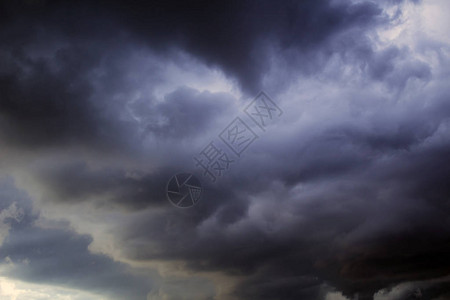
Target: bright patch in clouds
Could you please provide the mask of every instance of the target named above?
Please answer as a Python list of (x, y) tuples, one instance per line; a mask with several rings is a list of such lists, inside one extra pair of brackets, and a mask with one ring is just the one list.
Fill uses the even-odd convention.
[(21, 281), (13, 280), (4, 277), (0, 277), (0, 300), (46, 300), (50, 299), (59, 300), (108, 300), (105, 298), (80, 291), (49, 286), (47, 285), (26, 283)]

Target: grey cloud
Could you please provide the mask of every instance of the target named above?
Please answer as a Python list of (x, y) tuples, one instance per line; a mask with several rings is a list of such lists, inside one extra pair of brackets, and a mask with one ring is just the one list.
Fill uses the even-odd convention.
[(369, 61), (369, 73), (375, 80), (382, 80), (388, 83), (391, 87), (400, 88), (404, 88), (409, 78), (415, 78), (427, 81), (431, 79), (431, 71), (429, 66), (423, 62), (416, 60), (407, 61), (408, 54), (408, 49), (400, 49), (392, 46), (378, 53), (374, 53)]
[[(91, 149), (99, 143), (110, 147), (126, 157), (135, 157), (129, 144), (140, 144), (142, 124), (149, 148), (142, 150), (152, 157), (152, 145), (164, 153), (154, 159), (151, 174), (143, 166), (138, 170), (119, 159), (108, 168), (87, 166), (93, 161), (59, 160), (29, 171), (57, 203), (67, 204), (93, 201), (99, 210), (105, 204), (143, 212), (117, 225), (115, 236), (126, 258), (141, 262), (158, 260), (165, 262), (182, 261), (187, 269), (195, 272), (216, 271), (242, 279), (234, 291), (234, 296), (243, 299), (322, 299), (329, 290), (336, 289), (350, 298), (359, 293), (361, 299), (371, 299), (377, 291), (408, 281), (437, 278), (448, 273), (449, 199), (447, 158), (449, 154), (448, 132), (448, 88), (438, 84), (448, 78), (439, 78), (432, 65), (416, 59), (409, 48), (393, 46), (377, 51), (367, 33), (391, 22), (381, 8), (388, 3), (402, 3), (396, 0), (379, 2), (359, 1), (357, 5), (343, 1), (215, 2), (187, 4), (132, 1), (127, 3), (68, 5), (52, 2), (33, 8), (24, 2), (9, 4), (4, 23), (11, 22), (10, 12), (40, 28), (55, 40), (50, 44), (87, 40), (93, 44), (80, 42), (78, 47), (64, 46), (46, 59), (34, 59), (31, 48), (21, 48), (21, 34), (11, 37), (11, 32), (23, 33), (31, 45), (36, 45), (37, 32), (25, 30), (19, 21), (1, 34), (14, 46), (3, 47), (1, 55), (12, 62), (2, 64), (0, 86), (7, 96), (0, 101), (3, 138), (22, 146), (49, 145), (65, 147), (82, 144)], [(177, 170), (191, 167), (190, 149), (174, 150), (179, 142), (193, 146), (189, 141), (208, 135), (222, 124), (222, 113), (233, 115), (234, 97), (180, 86), (158, 100), (150, 91), (129, 106), (139, 118), (140, 124), (119, 117), (125, 108), (122, 98), (135, 87), (121, 72), (129, 48), (146, 49), (164, 62), (172, 59), (173, 49), (181, 49), (211, 67), (220, 69), (239, 83), (244, 93), (250, 94), (266, 80), (274, 78), (277, 93), (283, 100), (291, 94), (282, 94), (300, 77), (328, 80), (334, 85), (363, 91), (367, 99), (353, 99), (351, 94), (334, 94), (330, 87), (330, 102), (318, 109), (333, 111), (324, 118), (311, 112), (315, 125), (313, 133), (282, 123), (257, 143), (217, 185), (205, 184), (204, 198), (194, 209), (179, 211), (168, 205), (164, 198), (165, 183)], [(110, 280), (100, 276), (93, 287), (85, 279), (51, 268), (43, 279), (66, 285), (72, 275), (77, 286), (116, 291), (107, 283), (128, 282), (124, 266), (87, 250), (91, 238), (66, 230), (45, 230), (24, 224), (21, 229), (13, 229), (10, 240), (4, 247), (21, 268), (15, 276), (35, 281), (47, 258), (55, 267), (80, 262), (75, 271), (93, 273), (94, 267), (84, 264), (93, 260), (102, 271), (115, 270), (118, 275)], [(288, 99), (283, 103), (286, 117), (292, 117), (304, 108), (302, 102)], [(42, 249), (29, 255), (39, 263), (30, 267), (19, 264), (29, 249)], [(78, 249), (79, 254), (67, 262), (61, 255), (68, 247)], [(449, 292), (443, 283), (429, 297), (437, 297)], [(125, 287), (144, 294), (140, 280)], [(117, 28), (131, 37), (111, 41)], [(25, 240), (25, 234), (43, 237), (47, 242)], [(369, 88), (374, 81), (384, 89), (382, 94)], [(157, 84), (160, 70), (156, 70), (149, 85)], [(322, 75), (331, 58), (336, 67)], [(345, 77), (346, 67), (359, 76)], [(272, 70), (274, 61), (286, 63)], [(57, 254), (50, 260), (47, 255), (52, 251)], [(136, 156), (137, 166), (143, 156)], [(79, 22), (80, 15), (88, 21)]]
[[(268, 45), (278, 46), (283, 49), (292, 48), (304, 51), (315, 51), (332, 36), (351, 27), (369, 27), (382, 19), (382, 9), (372, 2), (367, 1), (354, 4), (321, 0), (298, 2), (286, 1), (278, 2), (228, 1), (198, 2), (181, 4), (175, 0), (162, 3), (139, 1), (122, 1), (92, 3), (80, 2), (75, 5), (64, 5), (60, 3), (45, 3), (35, 6), (23, 1), (14, 4), (6, 3), (7, 20), (22, 19), (29, 22), (72, 39), (85, 39), (92, 40), (100, 36), (111, 38), (115, 33), (110, 29), (117, 30), (118, 26), (122, 26), (135, 35), (138, 40), (163, 53), (172, 47), (180, 47), (209, 64), (220, 68), (231, 77), (237, 79), (244, 90), (255, 94), (258, 90), (264, 73), (268, 70), (270, 61)], [(33, 36), (37, 32), (24, 28), (20, 28), (25, 34)]]
[[(138, 142), (140, 135), (136, 135), (136, 125), (116, 117), (125, 106), (112, 100), (130, 88), (121, 68), (114, 62), (124, 58), (134, 45), (145, 45), (163, 59), (170, 60), (173, 47), (183, 49), (207, 64), (219, 67), (232, 78), (237, 78), (244, 90), (254, 92), (259, 88), (274, 49), (291, 61), (305, 56), (309, 71), (316, 70), (319, 62), (336, 50), (322, 51), (330, 46), (325, 43), (352, 27), (359, 27), (360, 31), (354, 34), (364, 34), (363, 29), (385, 21), (380, 7), (370, 1), (353, 4), (322, 1), (296, 3), (290, 2), (264, 2), (257, 5), (253, 2), (212, 2), (207, 5), (195, 4), (185, 7), (176, 2), (146, 4), (140, 1), (112, 2), (108, 7), (101, 2), (95, 4), (84, 2), (73, 5), (47, 2), (31, 3), (21, 1), (3, 3), (8, 24), (0, 33), (5, 42), (1, 52), (5, 62), (1, 75), (1, 88), (4, 94), (1, 102), (3, 138), (12, 143), (38, 146), (55, 144), (100, 146), (102, 151), (118, 150)], [(189, 131), (199, 133), (208, 125), (204, 117), (214, 118), (209, 112), (217, 112), (220, 108), (204, 95), (202, 112), (186, 99), (194, 97), (187, 89), (168, 95), (167, 101), (156, 108), (154, 119), (148, 122), (147, 129), (161, 136), (179, 136)], [(195, 123), (175, 115), (174, 104), (190, 103), (184, 107), (183, 116), (195, 117)], [(428, 76), (424, 65), (416, 64), (407, 68), (418, 77)], [(286, 67), (301, 72), (307, 65), (291, 64)], [(127, 39), (115, 32), (129, 31), (132, 37)], [(224, 104), (232, 99), (223, 98)], [(197, 110), (188, 114), (186, 109)]]
[[(284, 299), (298, 299), (304, 291), (311, 298), (318, 297), (319, 290), (312, 288), (300, 289), (302, 276), (317, 278), (317, 287), (325, 283), (336, 288), (350, 298), (357, 293), (364, 299), (370, 299), (380, 289), (406, 281), (442, 277), (448, 272), (448, 203), (449, 192), (446, 183), (449, 171), (443, 162), (448, 155), (449, 144), (444, 137), (448, 135), (447, 110), (446, 97), (441, 97), (442, 86), (431, 86), (427, 93), (430, 104), (424, 109), (413, 99), (388, 113), (381, 110), (363, 123), (353, 117), (324, 122), (310, 139), (299, 128), (283, 139), (286, 144), (273, 147), (270, 141), (262, 142), (237, 164), (231, 174), (222, 180), (220, 186), (209, 188), (208, 195), (194, 212), (169, 211), (154, 216), (151, 212), (142, 219), (131, 222), (123, 232), (117, 232), (128, 246), (128, 256), (138, 260), (184, 260), (192, 270), (219, 270), (231, 275), (245, 275), (247, 279), (243, 281), (236, 291), (243, 299), (275, 299), (282, 294)], [(148, 247), (137, 249), (130, 242), (148, 243)], [(149, 228), (166, 228), (163, 232)], [(286, 283), (282, 278), (291, 278)]]
[[(154, 105), (144, 109), (144, 114), (138, 110), (142, 109), (139, 105), (135, 112), (142, 117), (142, 124), (145, 128), (144, 135), (156, 135), (158, 139), (175, 138), (179, 141), (195, 138), (198, 135), (203, 134), (215, 125), (216, 119), (221, 116), (229, 115), (231, 104), (236, 101), (232, 96), (226, 93), (220, 93), (200, 92), (191, 88), (181, 87), (165, 96), (163, 101)], [(135, 106), (141, 103), (134, 103)]]
[(9, 234), (0, 248), (0, 257), (2, 261), (2, 275), (25, 281), (82, 289), (101, 295), (105, 295), (114, 299), (145, 299), (152, 287), (150, 279), (133, 273), (130, 267), (111, 258), (103, 254), (92, 254), (88, 248), (92, 241), (92, 237), (88, 235), (80, 235), (66, 226), (59, 226), (59, 228), (46, 228), (36, 225), (39, 215), (32, 211), (31, 202), (24, 192), (16, 190), (11, 180), (2, 181), (3, 190), (1, 196), (0, 203), (14, 203), (22, 210), (23, 214), (21, 218), (5, 220), (10, 226)]
[(1, 134), (4, 141), (10, 144), (25, 147), (31, 146), (41, 148), (57, 145), (72, 146), (89, 145), (106, 151), (113, 145), (120, 147), (120, 141), (126, 141), (126, 133), (130, 134), (131, 124), (107, 117), (105, 99), (96, 102), (92, 101), (93, 93), (93, 87), (90, 80), (92, 72), (100, 63), (99, 53), (83, 46), (70, 48), (62, 48), (51, 54), (51, 60), (43, 58), (33, 59), (20, 50), (13, 56), (8, 59), (17, 64), (14, 68), (2, 70), (0, 77), (0, 87), (3, 95), (0, 104), (2, 129)]
[(111, 205), (124, 208), (135, 210), (144, 208), (148, 206), (157, 206), (166, 205), (165, 187), (167, 179), (173, 174), (173, 170), (167, 169), (154, 173), (148, 173), (140, 171), (129, 171), (125, 169), (115, 168), (90, 168), (85, 162), (79, 161), (45, 167), (34, 170), (34, 177), (38, 180), (40, 185), (47, 191), (43, 200), (68, 204), (74, 203), (87, 202), (94, 203), (99, 207)]

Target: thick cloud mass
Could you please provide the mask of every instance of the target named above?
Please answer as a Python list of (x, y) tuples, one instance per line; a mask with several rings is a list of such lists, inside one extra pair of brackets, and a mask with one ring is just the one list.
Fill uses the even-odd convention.
[[(450, 7), (444, 0), (422, 1), (385, 0), (255, 1), (64, 1), (0, 1), (0, 277), (10, 280), (89, 292), (94, 299), (216, 299), (221, 300), (274, 299), (369, 299), (373, 300), (444, 299), (450, 298), (450, 199), (448, 158), (450, 154), (450, 43), (446, 31)], [(239, 115), (259, 137), (240, 157), (234, 156), (229, 169), (213, 184), (193, 160), (211, 141), (226, 150), (218, 135)], [(203, 183), (203, 199), (191, 209), (176, 209), (166, 200), (166, 182), (178, 172), (194, 172)], [(261, 89), (266, 91), (284, 112), (263, 131), (242, 112)]]
[(14, 213), (3, 216), (2, 225), (8, 227), (9, 235), (3, 243), (0, 256), (4, 264), (2, 272), (6, 276), (32, 282), (54, 284), (89, 291), (100, 294), (105, 293), (110, 297), (116, 299), (145, 299), (151, 288), (149, 279), (131, 274), (126, 265), (114, 261), (106, 255), (89, 253), (88, 247), (92, 240), (91, 236), (78, 234), (69, 228), (64, 228), (41, 227), (35, 222), (39, 219), (38, 215), (33, 214), (30, 201), (27, 196), (13, 188), (11, 180), (3, 180), (2, 184), (1, 203), (10, 207), (14, 207)]

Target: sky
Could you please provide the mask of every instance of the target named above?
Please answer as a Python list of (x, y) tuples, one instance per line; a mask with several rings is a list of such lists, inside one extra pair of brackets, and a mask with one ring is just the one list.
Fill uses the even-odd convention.
[(342, 300), (450, 300), (450, 109), (450, 1), (436, 0), (194, 1), (116, 1), (0, 0), (0, 300)]

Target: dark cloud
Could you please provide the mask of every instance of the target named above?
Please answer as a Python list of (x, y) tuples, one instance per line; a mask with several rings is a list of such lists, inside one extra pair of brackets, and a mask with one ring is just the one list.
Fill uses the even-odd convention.
[[(47, 146), (55, 144), (97, 146), (103, 151), (120, 151), (131, 143), (137, 143), (134, 124), (117, 116), (131, 99), (114, 100), (119, 95), (136, 87), (127, 82), (124, 68), (116, 61), (123, 61), (136, 45), (144, 46), (158, 54), (161, 59), (173, 59), (173, 49), (182, 49), (206, 64), (220, 69), (232, 78), (236, 78), (244, 91), (255, 93), (261, 86), (261, 80), (269, 68), (273, 51), (278, 51), (292, 61), (305, 55), (308, 59), (298, 61), (302, 66), (297, 70), (314, 70), (321, 55), (328, 56), (332, 53), (323, 52), (320, 47), (337, 35), (353, 27), (363, 29), (383, 20), (382, 9), (370, 1), (354, 4), (325, 1), (293, 2), (214, 1), (185, 4), (171, 1), (162, 3), (138, 1), (98, 3), (79, 2), (75, 5), (57, 1), (3, 1), (6, 26), (0, 31), (3, 42), (0, 52), (2, 59), (2, 69), (0, 73), (0, 86), (3, 96), (0, 104), (3, 139), (11, 143), (28, 146)], [(215, 103), (206, 108), (205, 101), (211, 103), (206, 95), (199, 95), (203, 102), (187, 101), (195, 95), (185, 89), (168, 96), (167, 101), (157, 107), (147, 125), (147, 129), (161, 136), (180, 136), (188, 130), (198, 133), (208, 125), (204, 117), (212, 118), (221, 108)], [(420, 77), (427, 76), (426, 68), (419, 64), (408, 66)], [(222, 104), (232, 100), (223, 95)], [(149, 85), (158, 83), (158, 78), (153, 78)], [(382, 70), (371, 70), (376, 76)], [(289, 70), (298, 66), (291, 62)], [(154, 102), (151, 94), (146, 101)], [(175, 105), (182, 115), (176, 115)], [(195, 126), (189, 120), (197, 120)]]
[(1, 69), (0, 78), (0, 87), (3, 96), (0, 102), (0, 121), (2, 125), (1, 135), (3, 140), (10, 144), (25, 147), (50, 147), (55, 145), (74, 146), (89, 145), (107, 151), (113, 145), (120, 148), (121, 142), (126, 142), (125, 133), (130, 133), (131, 124), (117, 119), (111, 119), (108, 115), (108, 111), (116, 108), (111, 105), (106, 109), (107, 99), (96, 99), (93, 93), (93, 87), (90, 81), (92, 72), (100, 63), (99, 53), (83, 46), (58, 48), (54, 53), (50, 52), (50, 59), (30, 57), (29, 49), (18, 49), (8, 53), (3, 49), (4, 58), (12, 66)]
[(144, 135), (156, 135), (159, 139), (174, 138), (180, 141), (195, 138), (197, 135), (204, 134), (214, 125), (213, 121), (222, 115), (227, 115), (230, 108), (229, 104), (235, 101), (232, 96), (226, 93), (220, 93), (200, 92), (191, 88), (183, 87), (171, 93), (166, 95), (164, 101), (156, 104), (152, 107), (142, 107), (143, 103), (134, 103), (135, 114), (142, 116), (142, 123), (145, 128)]
[[(1, 101), (2, 121), (2, 127), (10, 130), (3, 129), (7, 139), (17, 143), (34, 144), (49, 144), (55, 139), (64, 139), (69, 136), (76, 138), (89, 133), (90, 126), (93, 121), (93, 116), (88, 116), (89, 105), (87, 101), (90, 91), (89, 84), (81, 78), (78, 70), (74, 70), (74, 74), (51, 74), (46, 65), (42, 63), (30, 63), (30, 74), (4, 74), (1, 78), (1, 89), (4, 94)], [(68, 75), (69, 78), (65, 78), (61, 75)], [(69, 89), (69, 85), (74, 86)]]
[[(182, 4), (178, 1), (153, 2), (137, 1), (128, 1), (98, 2), (94, 4), (87, 2), (80, 2), (75, 5), (56, 1), (40, 2), (35, 4), (24, 1), (4, 3), (7, 19), (33, 23), (35, 27), (56, 32), (67, 38), (77, 41), (86, 39), (90, 41), (100, 37), (109, 39), (119, 31), (128, 30), (141, 42), (158, 51), (162, 52), (173, 47), (180, 47), (212, 66), (217, 66), (232, 78), (236, 78), (244, 90), (253, 93), (260, 89), (261, 79), (270, 66), (270, 49), (294, 49), (302, 51), (320, 51), (319, 47), (333, 36), (352, 27), (364, 28), (382, 20), (382, 9), (372, 2), (349, 3), (324, 0), (318, 1), (283, 1), (279, 2), (267, 1), (196, 1)], [(30, 29), (17, 21), (20, 32), (28, 37), (36, 34), (36, 29)]]
[(166, 201), (165, 188), (167, 178), (171, 176), (174, 171), (167, 170), (163, 170), (154, 174), (136, 171), (128, 171), (124, 169), (107, 168), (93, 169), (83, 162), (75, 162), (65, 165), (59, 165), (36, 170), (36, 176), (48, 192), (45, 200), (67, 204), (85, 202), (95, 203), (96, 206), (103, 207), (115, 206), (132, 209), (140, 209), (150, 206), (156, 206), (167, 205)]
[(88, 235), (80, 235), (65, 225), (56, 228), (40, 226), (36, 223), (40, 217), (32, 211), (31, 202), (25, 193), (15, 189), (11, 180), (2, 181), (2, 191), (0, 203), (9, 203), (16, 206), (19, 212), (18, 217), (4, 219), (2, 226), (10, 225), (9, 233), (0, 249), (0, 256), (3, 266), (2, 275), (30, 282), (47, 284), (72, 288), (77, 288), (116, 299), (145, 299), (147, 294), (151, 291), (151, 284), (150, 280), (137, 274), (133, 274), (131, 268), (124, 264), (116, 261), (106, 255), (91, 253), (88, 248), (92, 241), (92, 237)]
[[(134, 1), (118, 2), (2, 1), (0, 61), (0, 144), (8, 147), (6, 154), (14, 157), (12, 150), (36, 149), (25, 168), (3, 159), (2, 163), (36, 185), (29, 188), (43, 196), (35, 202), (43, 206), (57, 204), (55, 211), (87, 204), (96, 211), (112, 210), (124, 217), (112, 225), (120, 254), (136, 263), (182, 263), (184, 271), (198, 273), (215, 271), (239, 281), (229, 294), (236, 299), (325, 299), (328, 292), (337, 291), (350, 298), (373, 299), (373, 294), (409, 283), (430, 299), (448, 295), (448, 280), (425, 287), (416, 282), (436, 280), (449, 274), (449, 169), (446, 162), (450, 152), (449, 136), (448, 74), (426, 54), (416, 55), (414, 45), (382, 44), (376, 30), (400, 24), (403, 1), (195, 1), (190, 3)], [(67, 227), (43, 228), (36, 226), (37, 217), (26, 204), (19, 223), (16, 216), (7, 218), (9, 235), (1, 247), (2, 258), (11, 260), (15, 266), (8, 275), (22, 280), (75, 287), (128, 299), (143, 299), (150, 288), (146, 279), (130, 273), (127, 265), (87, 250), (93, 239)], [(179, 170), (196, 170), (191, 156), (224, 128), (239, 112), (237, 108), (267, 82), (285, 112), (283, 119), (261, 137), (216, 185), (205, 182), (203, 199), (194, 209), (178, 210), (170, 206), (164, 195), (167, 180)], [(244, 96), (198, 89), (181, 82), (166, 88), (164, 73), (173, 63), (182, 69), (184, 60), (224, 73)], [(5, 211), (16, 200), (11, 192), (0, 200), (0, 208)], [(407, 289), (397, 299), (413, 298)], [(307, 101), (295, 92), (304, 88)]]
[[(300, 129), (283, 140), (288, 144), (277, 147), (265, 147), (273, 141), (257, 145), (246, 158), (240, 161), (236, 171), (221, 181), (220, 187), (210, 188), (195, 212), (182, 213), (178, 211), (155, 215), (150, 213), (139, 220), (135, 220), (118, 236), (123, 236), (130, 257), (139, 260), (165, 259), (187, 261), (189, 268), (199, 271), (221, 271), (231, 275), (245, 275), (247, 279), (237, 287), (236, 292), (242, 299), (281, 299), (318, 299), (324, 283), (337, 288), (350, 298), (358, 293), (361, 299), (371, 299), (377, 291), (403, 282), (439, 278), (448, 274), (448, 235), (449, 192), (446, 183), (450, 172), (443, 162), (449, 154), (449, 142), (443, 138), (448, 132), (446, 100), (436, 91), (429, 97), (434, 103), (425, 109), (408, 107), (387, 113), (377, 114), (362, 126), (356, 121), (345, 125), (327, 124), (311, 139), (304, 138)], [(311, 286), (300, 288), (305, 278), (314, 282)], [(148, 247), (137, 249), (134, 244), (150, 243)]]
[(317, 279), (305, 277), (289, 277), (276, 278), (256, 278), (247, 282), (236, 292), (236, 296), (242, 299), (312, 299), (310, 300), (324, 298), (326, 289), (319, 285)]

